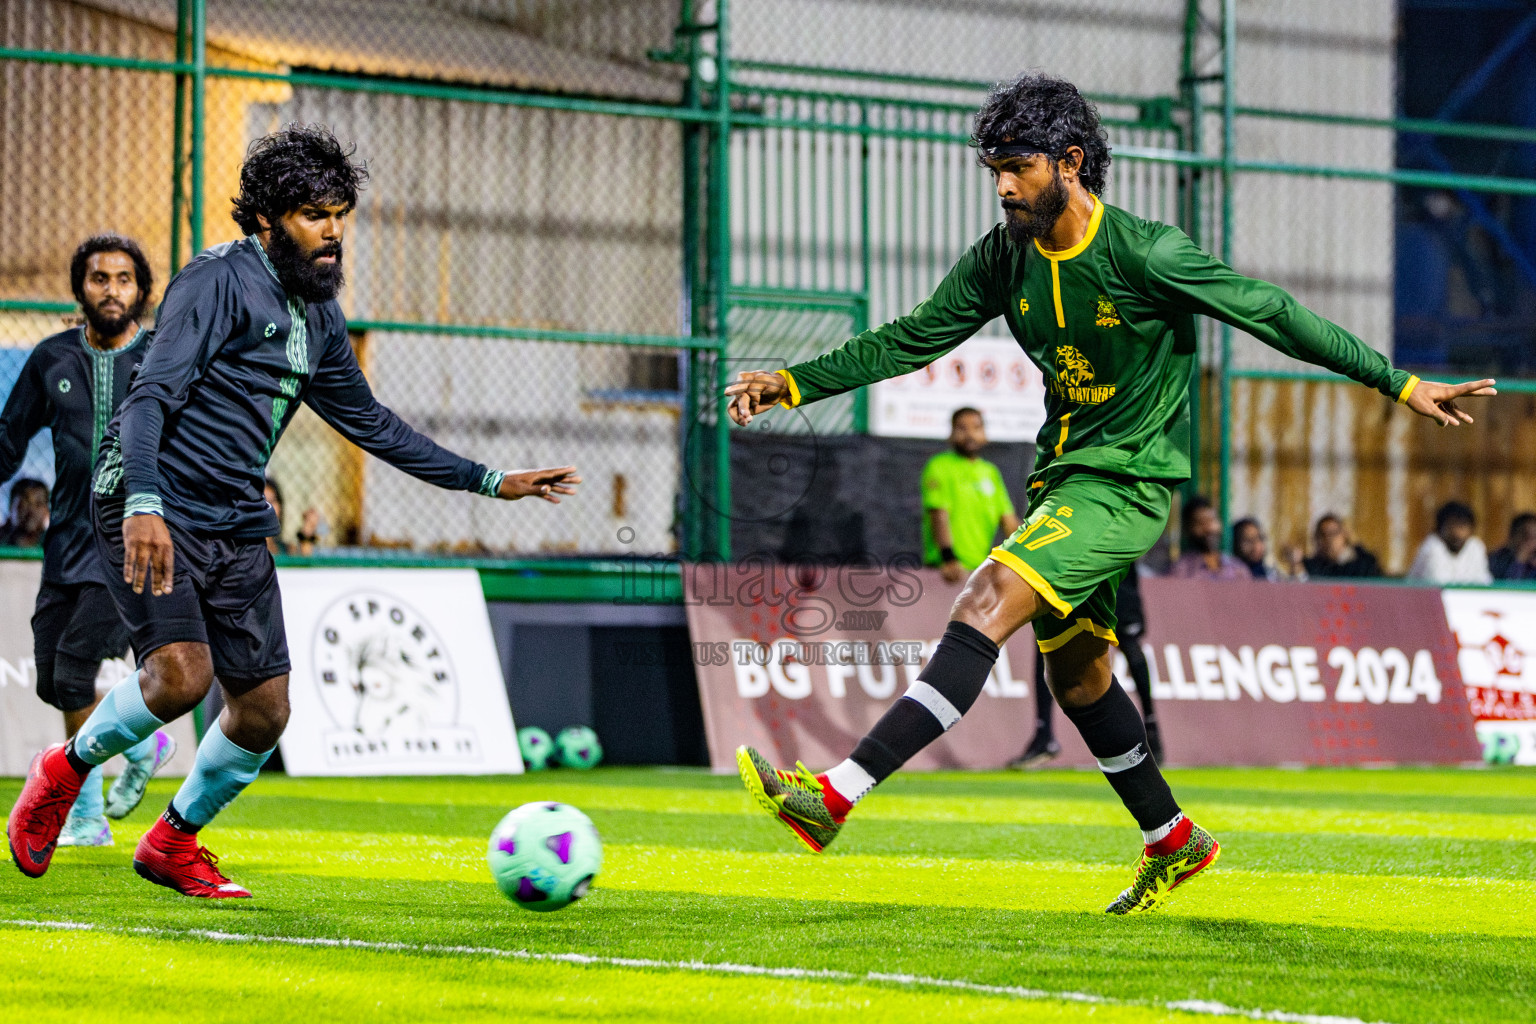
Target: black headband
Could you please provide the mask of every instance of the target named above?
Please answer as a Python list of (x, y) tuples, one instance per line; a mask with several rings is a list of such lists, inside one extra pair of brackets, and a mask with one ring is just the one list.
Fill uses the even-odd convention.
[(984, 159), (992, 160), (1010, 157), (1037, 155), (1051, 155), (1051, 150), (1040, 146), (1018, 141), (1007, 141), (996, 145), (979, 147), (981, 155)]

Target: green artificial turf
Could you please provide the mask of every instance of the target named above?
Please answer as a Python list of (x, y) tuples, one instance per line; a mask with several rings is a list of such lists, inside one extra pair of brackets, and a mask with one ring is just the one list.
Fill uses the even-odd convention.
[[(168, 1006), (206, 1021), (439, 1020), (814, 1020), (857, 1011), (884, 1020), (1188, 1021), (1340, 1018), (1394, 1024), (1530, 1020), (1536, 1010), (1536, 772), (1521, 770), (1177, 770), (1167, 773), (1185, 809), (1223, 841), (1223, 859), (1155, 914), (1109, 919), (1101, 909), (1127, 883), (1140, 838), (1102, 778), (1089, 772), (899, 775), (871, 795), (825, 856), (808, 856), (749, 802), (736, 779), (689, 771), (606, 769), (487, 779), (292, 780), (264, 775), (204, 835), (231, 876), (256, 892), (252, 901), (192, 901), (142, 881), (130, 870), (131, 845), (176, 785), (158, 781), (110, 850), (61, 850), (44, 880), (0, 873), (0, 1000), (8, 1020), (165, 1020)], [(589, 813), (605, 840), (605, 868), (588, 900), (557, 914), (525, 913), (500, 897), (484, 866), (486, 835), (509, 807), (545, 798), (570, 802)], [(3, 780), (0, 801), (11, 804), (20, 784)]]

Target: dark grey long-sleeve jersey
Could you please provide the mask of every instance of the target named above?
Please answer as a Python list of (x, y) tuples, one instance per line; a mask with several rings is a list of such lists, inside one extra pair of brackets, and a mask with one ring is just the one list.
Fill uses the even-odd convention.
[(157, 318), (155, 335), (136, 379), (106, 435), (94, 482), (97, 495), (124, 496), (124, 515), (154, 513), (193, 531), (244, 540), (277, 534), (277, 517), (263, 498), (265, 466), (301, 400), (350, 441), (392, 465), (436, 486), (495, 495), (504, 475), (451, 453), (419, 433), (376, 400), (353, 354), (341, 308), (335, 300), (309, 305), (285, 292), (258, 239), (253, 236), (203, 251), (172, 280)]

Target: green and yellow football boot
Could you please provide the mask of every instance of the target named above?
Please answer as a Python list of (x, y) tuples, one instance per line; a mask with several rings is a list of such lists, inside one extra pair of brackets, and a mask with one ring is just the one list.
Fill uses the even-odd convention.
[(1106, 909), (1107, 914), (1123, 915), (1159, 909), (1173, 890), (1215, 862), (1221, 853), (1220, 845), (1211, 834), (1191, 822), (1190, 835), (1183, 845), (1171, 853), (1156, 856), (1144, 848), (1136, 866), (1133, 881)]
[(824, 799), (825, 782), (798, 762), (794, 771), (776, 769), (756, 750), (747, 746), (737, 747), (736, 757), (741, 778), (748, 791), (760, 806), (779, 821), (811, 852), (819, 853), (838, 836), (844, 821), (833, 816)]

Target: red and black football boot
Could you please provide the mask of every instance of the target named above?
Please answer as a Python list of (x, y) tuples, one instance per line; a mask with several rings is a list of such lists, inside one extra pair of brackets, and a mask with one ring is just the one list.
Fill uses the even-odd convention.
[(161, 819), (140, 840), (134, 854), (133, 867), (141, 877), (190, 897), (219, 899), (226, 898), (249, 898), (252, 894), (246, 889), (230, 880), (217, 869), (218, 857), (199, 844), (195, 836), (177, 831)]
[(74, 770), (64, 752), (64, 744), (55, 744), (35, 756), (30, 766), (26, 782), (8, 818), (7, 833), (12, 860), (26, 876), (39, 878), (48, 870), (61, 830), (83, 783), (83, 777)]

